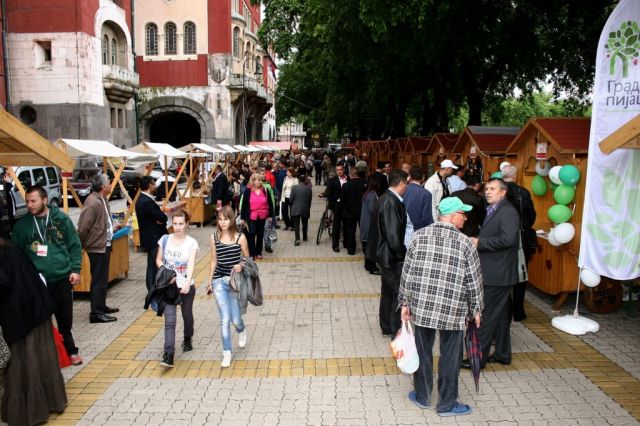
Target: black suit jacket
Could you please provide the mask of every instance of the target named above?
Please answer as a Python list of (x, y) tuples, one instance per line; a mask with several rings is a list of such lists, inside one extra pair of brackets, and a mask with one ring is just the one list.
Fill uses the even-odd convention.
[(486, 200), (471, 187), (467, 187), (466, 189), (454, 192), (451, 195), (459, 198), (464, 203), (472, 206), (472, 210), (466, 213), (467, 218), (461, 232), (470, 237), (477, 237), (479, 232), (480, 226), (483, 222), (486, 214)]
[(518, 283), (518, 275), (517, 271), (519, 238), (519, 216), (517, 211), (506, 198), (501, 203), (496, 211), (486, 221), (481, 227), (478, 238), (478, 251), (480, 259), (484, 285), (499, 286), (511, 286)]
[(388, 268), (394, 267), (399, 263), (403, 262), (406, 253), (406, 249), (404, 245), (404, 237), (407, 220), (406, 211), (403, 203), (389, 190), (378, 199), (371, 218), (371, 222), (369, 227), (368, 240), (366, 251), (366, 255), (367, 259), (377, 262), (381, 267)]
[(362, 208), (363, 196), (366, 191), (366, 185), (363, 179), (358, 178), (356, 179), (351, 179), (342, 186), (340, 198), (341, 200), (341, 208), (342, 216), (346, 218), (355, 218), (359, 220)]
[(147, 195), (141, 193), (138, 198), (135, 208), (139, 229), (141, 246), (147, 249), (151, 249), (157, 246), (162, 235), (167, 234), (166, 224), (168, 219), (165, 213), (163, 213), (158, 205)]
[(327, 181), (327, 185), (325, 193), (327, 199), (329, 203), (329, 208), (335, 211), (339, 210), (340, 206), (338, 199), (340, 199), (341, 191), (341, 187), (340, 181), (338, 175), (332, 177)]

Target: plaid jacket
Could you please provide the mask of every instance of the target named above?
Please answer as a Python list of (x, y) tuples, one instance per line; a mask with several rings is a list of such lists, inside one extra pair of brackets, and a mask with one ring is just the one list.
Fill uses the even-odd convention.
[(437, 222), (414, 233), (405, 258), (400, 285), (398, 300), (400, 304), (405, 304), (410, 308), (413, 320), (418, 326), (441, 330), (465, 330), (467, 314), (474, 315), (483, 310), (482, 274), (478, 254), (470, 239), (449, 223)]

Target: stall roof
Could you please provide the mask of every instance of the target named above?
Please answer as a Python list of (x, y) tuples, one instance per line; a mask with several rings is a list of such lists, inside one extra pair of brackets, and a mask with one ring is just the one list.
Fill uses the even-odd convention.
[(129, 151), (137, 153), (154, 153), (163, 156), (175, 158), (185, 158), (188, 154), (168, 144), (164, 143), (143, 142), (129, 149)]
[(459, 138), (459, 135), (455, 133), (435, 133), (432, 139), (432, 143), (427, 150), (430, 153), (434, 152), (437, 145), (441, 145), (445, 151), (451, 151), (455, 146)]
[(225, 151), (225, 153), (235, 153), (239, 152), (238, 150), (231, 146), (226, 144), (217, 144), (216, 147), (220, 149)]
[(50, 142), (2, 108), (0, 108), (0, 165), (5, 166), (28, 166), (45, 165), (56, 166), (63, 170), (73, 170), (75, 162), (72, 158), (53, 146)]
[(535, 134), (539, 133), (561, 153), (587, 153), (589, 144), (590, 128), (591, 119), (587, 117), (574, 117), (570, 118), (560, 117), (548, 118), (534, 117), (529, 120), (518, 135), (512, 141), (506, 152), (513, 152), (517, 149), (516, 147)]
[(252, 141), (251, 140), (250, 145), (257, 146), (267, 146), (277, 151), (287, 150), (291, 150), (292, 148), (292, 143), (290, 142), (286, 142), (264, 141)]
[(520, 130), (518, 127), (505, 127), (483, 126), (468, 126), (460, 136), (452, 152), (458, 153), (462, 152), (464, 145), (470, 140), (475, 143), (479, 150), (485, 154), (504, 154), (511, 143)]
[(414, 153), (419, 153), (427, 151), (432, 141), (432, 137), (409, 137), (410, 144)]
[(224, 154), (228, 152), (206, 144), (200, 143), (191, 143), (180, 148), (180, 150), (186, 152), (201, 151), (205, 153), (216, 154)]
[(147, 154), (128, 151), (120, 148), (107, 141), (95, 140), (59, 139), (53, 144), (61, 149), (68, 155), (75, 159), (91, 156), (117, 158), (124, 158), (138, 163), (149, 162), (153, 162), (157, 161), (158, 156), (154, 154)]

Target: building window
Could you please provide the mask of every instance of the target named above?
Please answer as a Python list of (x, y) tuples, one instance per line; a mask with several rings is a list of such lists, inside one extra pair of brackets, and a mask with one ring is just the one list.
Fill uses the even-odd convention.
[(51, 41), (35, 41), (36, 47), (35, 51), (36, 57), (36, 67), (51, 67), (52, 55), (51, 45)]
[(111, 64), (113, 65), (117, 65), (117, 42), (115, 38), (113, 40), (112, 38), (111, 53)]
[(175, 23), (170, 22), (165, 25), (164, 31), (165, 33), (165, 52), (164, 50), (165, 55), (175, 55), (177, 52), (177, 31)]
[(239, 58), (240, 58), (241, 54), (241, 49), (240, 42), (241, 44), (240, 35), (240, 28), (236, 27), (234, 27), (233, 34), (233, 53), (234, 57)]
[(103, 38), (102, 43), (102, 61), (103, 65), (107, 65), (108, 64), (109, 50), (109, 39), (107, 35), (106, 34)]
[(146, 55), (152, 56), (153, 55), (158, 55), (158, 30), (157, 25), (151, 23), (146, 25)]
[(196, 25), (192, 22), (186, 22), (184, 25), (184, 45), (183, 49), (185, 54), (196, 54), (196, 48), (197, 50), (196, 41)]
[(256, 56), (255, 59), (255, 67), (256, 65), (255, 73), (258, 74), (262, 74), (262, 64), (260, 56)]
[(22, 107), (19, 113), (20, 118), (22, 122), (28, 125), (32, 124), (36, 121), (37, 117), (37, 114), (34, 108), (30, 106), (26, 106)]
[(115, 108), (110, 108), (111, 128), (117, 128), (117, 109)]
[(124, 128), (125, 126), (125, 110), (120, 108), (116, 111), (118, 111), (118, 128)]

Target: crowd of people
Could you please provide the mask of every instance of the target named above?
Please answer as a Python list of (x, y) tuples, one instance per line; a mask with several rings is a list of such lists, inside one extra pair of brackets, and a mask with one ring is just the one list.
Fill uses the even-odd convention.
[[(432, 348), (437, 330), (441, 336), (437, 411), (442, 416), (469, 414), (471, 407), (458, 401), (458, 377), (460, 368), (470, 367), (462, 352), (463, 333), (469, 320), (477, 323), (482, 347), (482, 368), (488, 363), (511, 363), (510, 322), (525, 320), (526, 263), (535, 250), (535, 236), (531, 234), (536, 215), (528, 190), (516, 184), (517, 168), (504, 162), (499, 176), (483, 182), (478, 174), (445, 158), (434, 175), (426, 177), (422, 165), (404, 163), (398, 171), (386, 162), (369, 171), (367, 159), (348, 152), (335, 155), (311, 153), (264, 158), (254, 164), (233, 164), (227, 172), (217, 166), (208, 193), (216, 212), (215, 230), (210, 237), (210, 263), (207, 293), (214, 295), (218, 307), (222, 347), (221, 368), (230, 366), (233, 351), (231, 325), (235, 328), (239, 348), (247, 346), (247, 332), (242, 317), (247, 307), (246, 293), (237, 289), (245, 283), (234, 275), (258, 271), (254, 262), (273, 252), (274, 230), (294, 231), (294, 247), (308, 240), (308, 224), (312, 202), (311, 179), (325, 188), (321, 194), (333, 214), (331, 245), (334, 253), (344, 248), (350, 256), (358, 251), (356, 236), (359, 231), (366, 272), (381, 276), (379, 323), (382, 335), (393, 338), (406, 320), (415, 322), (420, 364), (409, 399), (421, 408), (430, 407), (433, 384)], [(11, 262), (0, 264), (0, 325), (14, 357), (5, 370), (2, 421), (29, 424), (45, 421), (49, 412), (62, 411), (67, 402), (53, 339), (51, 314), (55, 320), (71, 365), (83, 363), (73, 337), (73, 287), (79, 283), (83, 249), (88, 253), (91, 274), (89, 323), (117, 322), (118, 308), (107, 306), (108, 267), (112, 240), (118, 225), (113, 222), (108, 200), (112, 185), (108, 175), (98, 175), (92, 183), (92, 194), (87, 198), (76, 229), (69, 217), (56, 207), (48, 205), (47, 192), (37, 185), (27, 189), (25, 197), (28, 213), (14, 223), (12, 241), (0, 240), (0, 249)], [(171, 215), (172, 235), (167, 233), (168, 217), (156, 201), (157, 184), (149, 175), (139, 179), (141, 194), (134, 205), (140, 232), (140, 244), (147, 252), (146, 286), (148, 292), (145, 305), (164, 315), (164, 349), (160, 365), (170, 369), (175, 363), (177, 304), (184, 322), (183, 352), (193, 351), (194, 319), (193, 315), (195, 259), (200, 248), (197, 241), (189, 235), (189, 214), (180, 210)]]

